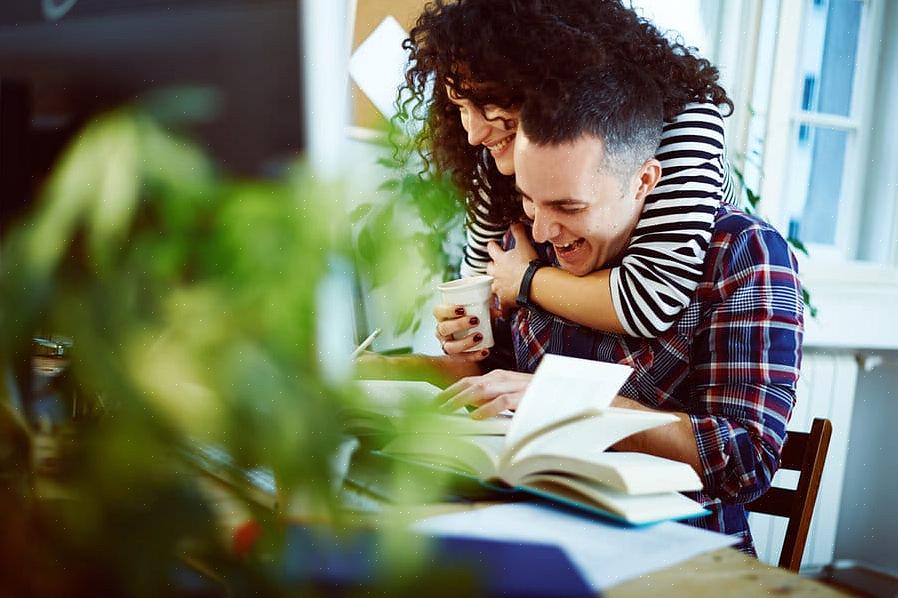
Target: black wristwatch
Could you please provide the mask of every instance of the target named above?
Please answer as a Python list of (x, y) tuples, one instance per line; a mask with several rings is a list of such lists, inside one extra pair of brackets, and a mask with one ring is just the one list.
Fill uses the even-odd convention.
[(548, 265), (548, 264), (541, 259), (537, 258), (530, 262), (522, 278), (520, 285), (519, 292), (516, 298), (516, 304), (521, 307), (528, 308), (536, 307), (530, 300), (530, 290), (533, 278), (537, 270)]

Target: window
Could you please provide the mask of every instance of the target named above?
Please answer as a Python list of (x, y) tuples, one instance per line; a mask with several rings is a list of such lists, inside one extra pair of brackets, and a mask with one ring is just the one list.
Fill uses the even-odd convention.
[[(877, 89), (896, 75), (878, 67), (884, 51), (883, 38), (889, 33), (885, 0), (764, 0), (757, 37), (759, 43), (750, 106), (754, 115), (746, 142), (749, 182), (761, 189), (764, 215), (782, 231), (806, 243), (815, 257), (888, 261), (888, 251), (868, 252), (864, 245), (864, 233), (870, 226), (868, 214), (872, 211), (893, 224), (895, 195), (870, 175), (869, 158), (877, 143), (873, 116), (884, 108), (876, 104)], [(881, 243), (894, 244), (880, 231)]]
[(849, 206), (846, 171), (853, 168), (846, 157), (856, 152), (860, 126), (857, 102), (853, 102), (857, 82), (856, 71), (861, 30), (865, 7), (861, 0), (806, 0), (803, 32), (798, 61), (799, 75), (804, 81), (798, 98), (788, 153), (793, 173), (788, 177), (784, 191), (784, 207), (790, 233), (808, 243), (836, 246), (840, 208)]
[(678, 36), (684, 45), (698, 49), (700, 55), (713, 60), (714, 49), (710, 43), (715, 37), (714, 33), (717, 27), (718, 10), (715, 2), (713, 6), (699, 0), (678, 0), (674, 2), (667, 0), (633, 0), (632, 6), (636, 12), (653, 23), (661, 32), (666, 34), (672, 40)]
[(749, 185), (762, 196), (761, 214), (786, 235), (804, 241), (815, 260), (868, 260), (885, 264), (898, 262), (898, 148), (894, 142), (898, 119), (893, 106), (898, 95), (898, 2), (891, 0), (729, 0), (725, 3), (699, 0), (633, 0), (634, 8), (664, 31), (674, 32), (720, 68), (722, 83), (737, 107), (727, 124), (729, 157), (739, 164)]

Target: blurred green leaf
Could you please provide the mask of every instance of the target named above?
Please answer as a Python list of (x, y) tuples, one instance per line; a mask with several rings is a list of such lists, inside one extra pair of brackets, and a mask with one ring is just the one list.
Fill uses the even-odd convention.
[(806, 247), (802, 241), (798, 239), (790, 236), (787, 240), (794, 248), (805, 255), (809, 255), (808, 251)]

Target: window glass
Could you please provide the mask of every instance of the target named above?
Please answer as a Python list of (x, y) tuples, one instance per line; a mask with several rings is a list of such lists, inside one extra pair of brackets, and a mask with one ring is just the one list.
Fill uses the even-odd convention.
[(784, 199), (788, 209), (789, 235), (808, 243), (835, 245), (845, 158), (849, 140), (849, 132), (803, 124), (797, 124), (793, 129), (789, 166)]
[(804, 13), (803, 34), (799, 62), (801, 68), (798, 103), (801, 110), (849, 117), (850, 112), (858, 50), (863, 4), (863, 0), (807, 0)]
[(668, 39), (674, 39), (679, 34), (686, 46), (697, 48), (700, 55), (707, 58), (714, 58), (709, 52), (714, 51), (709, 42), (713, 37), (710, 33), (716, 30), (717, 8), (716, 3), (710, 4), (701, 0), (678, 0), (674, 2), (667, 0), (633, 0), (632, 6), (638, 14), (649, 20), (663, 33), (667, 33)]

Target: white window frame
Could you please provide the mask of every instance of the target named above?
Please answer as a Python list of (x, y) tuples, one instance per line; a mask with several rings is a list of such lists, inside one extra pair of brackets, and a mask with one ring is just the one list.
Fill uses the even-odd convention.
[[(805, 112), (797, 108), (796, 97), (799, 82), (798, 59), (802, 35), (804, 2), (799, 0), (779, 0), (779, 6), (770, 99), (767, 106), (760, 192), (764, 216), (784, 234), (788, 229), (787, 203), (783, 198), (786, 179), (789, 175), (789, 154), (794, 127), (800, 124), (828, 127), (849, 132), (835, 241), (834, 245), (810, 245), (809, 249), (816, 262), (853, 261), (859, 252), (859, 237), (862, 225), (862, 211), (869, 205), (865, 201), (867, 177), (865, 173), (871, 142), (870, 130), (873, 124), (873, 111), (877, 86), (877, 67), (880, 56), (880, 36), (883, 30), (885, 0), (864, 0), (865, 11), (859, 36), (858, 59), (852, 96), (851, 117), (845, 117)], [(743, 81), (748, 80), (752, 83), (736, 90), (737, 113), (748, 114), (754, 71), (744, 57), (756, 55), (761, 0), (742, 0), (742, 29), (753, 29), (747, 40), (742, 40), (738, 54), (744, 59), (738, 67)], [(748, 146), (746, 135), (748, 115), (742, 116), (731, 128), (731, 146), (744, 153)], [(744, 15), (756, 15), (755, 21), (747, 21)], [(896, 250), (890, 252), (894, 258)]]
[[(806, 347), (880, 348), (898, 349), (898, 320), (894, 316), (894, 306), (898, 300), (898, 147), (893, 141), (898, 128), (898, 112), (891, 108), (898, 93), (898, 2), (890, 6), (894, 0), (866, 0), (866, 23), (870, 24), (861, 37), (867, 42), (858, 48), (858, 68), (852, 102), (860, 102), (864, 115), (856, 114), (864, 144), (843, 177), (843, 185), (850, 186), (854, 199), (845, 217), (851, 219), (849, 236), (839, 237), (847, 252), (832, 246), (809, 246), (809, 258), (799, 255), (801, 277), (819, 311), (818, 319), (806, 318)], [(794, 118), (804, 116), (797, 110), (796, 95), (799, 83), (797, 58), (800, 41), (802, 2), (798, 0), (728, 0), (721, 15), (717, 56), (723, 83), (735, 105), (735, 115), (727, 121), (727, 142), (730, 158), (745, 171), (751, 185), (761, 192), (761, 214), (785, 233), (787, 229), (785, 206), (780, 197), (788, 171), (787, 157)], [(758, 169), (740, 160), (753, 146), (748, 135), (763, 137), (763, 179), (757, 180)], [(758, 63), (764, 72), (772, 72), (768, 106), (752, 106), (756, 90), (765, 90), (766, 81), (755, 80)], [(758, 41), (769, 37), (775, 27), (776, 44)], [(845, 126), (845, 122), (827, 120), (819, 124)], [(763, 110), (752, 120), (752, 108)]]

